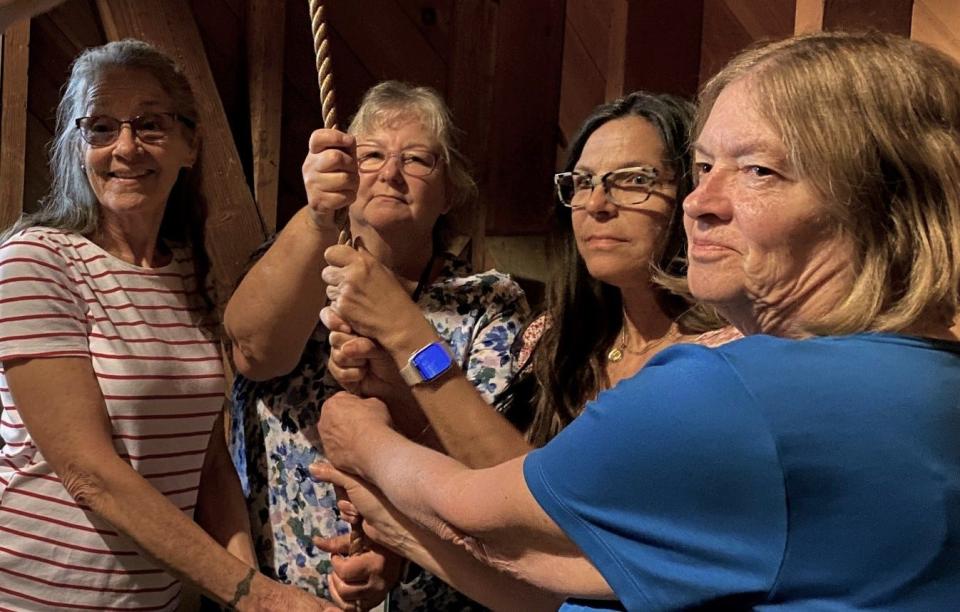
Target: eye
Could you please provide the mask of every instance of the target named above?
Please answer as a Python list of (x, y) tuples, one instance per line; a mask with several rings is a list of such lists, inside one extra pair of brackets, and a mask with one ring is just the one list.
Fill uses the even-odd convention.
[(571, 177), (574, 190), (592, 190), (593, 186), (593, 175), (586, 173), (573, 173)]
[(704, 175), (708, 173), (712, 170), (712, 164), (704, 162), (697, 162), (693, 164), (694, 168), (694, 175), (699, 176)]
[(384, 153), (380, 151), (376, 150), (367, 150), (359, 153), (359, 159), (361, 162), (366, 161), (380, 161), (384, 159)]
[(776, 175), (776, 172), (769, 168), (757, 165), (746, 166), (745, 170), (746, 172), (755, 176), (759, 178), (763, 178)]
[(138, 125), (138, 129), (149, 131), (163, 131), (162, 119), (158, 116), (154, 115), (147, 115), (139, 118)]
[(427, 167), (432, 167), (434, 162), (433, 156), (427, 152), (405, 152), (402, 157), (403, 164), (415, 164)]
[(96, 133), (106, 133), (114, 131), (116, 128), (116, 121), (107, 117), (96, 117), (87, 123), (86, 128), (90, 131)]

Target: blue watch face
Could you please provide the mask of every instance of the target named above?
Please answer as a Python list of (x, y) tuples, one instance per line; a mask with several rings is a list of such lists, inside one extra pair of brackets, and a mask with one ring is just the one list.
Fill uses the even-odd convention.
[(442, 374), (452, 366), (452, 358), (444, 347), (439, 343), (433, 343), (423, 349), (413, 356), (411, 362), (418, 371), (425, 381), (433, 380)]

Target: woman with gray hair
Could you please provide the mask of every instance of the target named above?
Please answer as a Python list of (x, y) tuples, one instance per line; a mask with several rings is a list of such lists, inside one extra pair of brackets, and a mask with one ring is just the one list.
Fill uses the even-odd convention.
[[(511, 379), (512, 365), (510, 348), (528, 311), (521, 289), (507, 276), (495, 271), (476, 274), (457, 256), (463, 245), (444, 223), (447, 212), (474, 204), (477, 190), (454, 143), (455, 129), (445, 103), (434, 90), (388, 81), (369, 89), (346, 134), (332, 129), (313, 132), (303, 170), (308, 204), (296, 213), (242, 280), (226, 309), (225, 323), (240, 376), (235, 384), (232, 452), (248, 501), (259, 563), (268, 574), (339, 603), (371, 608), (397, 580), (403, 561), (372, 550), (343, 559), (318, 548), (314, 540), (346, 534), (350, 527), (338, 517), (333, 486), (312, 481), (306, 468), (323, 456), (316, 429), (322, 403), (341, 387), (326, 369), (330, 350), (329, 330), (318, 322), (318, 314), (327, 301), (326, 284), (321, 278), (325, 249), (338, 241), (334, 212), (347, 206), (354, 245), (384, 272), (381, 283), (401, 281), (407, 292), (380, 291), (374, 281), (367, 288), (375, 299), (388, 300), (387, 310), (415, 303), (433, 330), (446, 340), (451, 352), (436, 356), (456, 362), (487, 404), (497, 404)], [(420, 574), (409, 576), (390, 600), (398, 608), (465, 609), (474, 605), (435, 579)], [(440, 447), (423, 414), (415, 407), (397, 424), (411, 437)], [(417, 405), (404, 381), (384, 381), (377, 391), (394, 404)]]
[(0, 434), (4, 443), (0, 452), (0, 609), (177, 609), (184, 578), (218, 601), (239, 610), (314, 610), (321, 602), (257, 574), (242, 498), (226, 449), (221, 415), (224, 381), (203, 243), (203, 204), (197, 189), (199, 134), (195, 101), (186, 77), (169, 58), (142, 41), (125, 40), (86, 50), (74, 63), (57, 112), (57, 128), (51, 151), (52, 187), (39, 212), (25, 217), (6, 233), (0, 249), (0, 403)]
[[(688, 282), (693, 296), (714, 306), (749, 337), (714, 349), (682, 344), (662, 351), (636, 375), (600, 395), (581, 415), (541, 449), (488, 469), (472, 469), (396, 434), (382, 402), (340, 394), (324, 404), (320, 434), (331, 465), (316, 466), (315, 474), (343, 487), (371, 537), (392, 548), (461, 546), (489, 565), (566, 599), (563, 609), (685, 610), (690, 609), (813, 609), (954, 610), (960, 598), (960, 449), (957, 442), (960, 377), (960, 67), (943, 53), (892, 35), (830, 32), (776, 42), (741, 53), (703, 88), (694, 139), (697, 185), (683, 203), (688, 246)], [(379, 337), (397, 366), (433, 337), (419, 329), (398, 329)], [(414, 542), (391, 536), (389, 526), (399, 512), (413, 520)], [(453, 377), (435, 384), (437, 394)]]

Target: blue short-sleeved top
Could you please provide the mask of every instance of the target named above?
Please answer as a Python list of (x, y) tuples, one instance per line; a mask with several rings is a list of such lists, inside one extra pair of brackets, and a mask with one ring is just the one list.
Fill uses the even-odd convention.
[[(523, 465), (527, 486), (542, 507), (586, 554), (611, 586), (627, 610), (669, 610), (703, 606), (724, 609), (847, 610), (958, 610), (960, 601), (960, 345), (887, 334), (865, 334), (846, 337), (791, 340), (755, 336), (714, 349), (685, 345), (665, 350), (634, 377), (605, 392), (549, 445), (530, 454)], [(610, 602), (567, 602), (567, 609), (608, 607)]]

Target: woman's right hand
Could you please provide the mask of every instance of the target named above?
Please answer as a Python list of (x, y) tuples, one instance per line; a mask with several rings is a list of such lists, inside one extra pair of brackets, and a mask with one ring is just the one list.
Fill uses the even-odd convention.
[(332, 129), (318, 129), (313, 132), (309, 140), (309, 150), (302, 166), (302, 174), (307, 196), (307, 206), (313, 220), (322, 229), (335, 229), (334, 214), (337, 210), (349, 206), (356, 198), (359, 176), (356, 158), (356, 140), (352, 135)]

